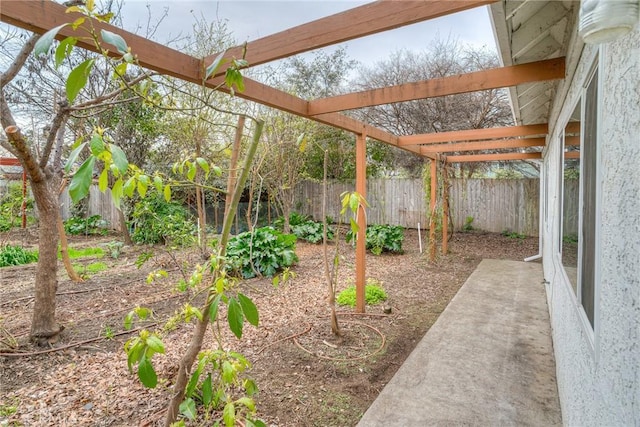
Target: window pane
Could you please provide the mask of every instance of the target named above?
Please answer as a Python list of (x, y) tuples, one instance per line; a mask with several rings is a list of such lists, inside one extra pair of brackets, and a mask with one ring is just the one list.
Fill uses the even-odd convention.
[(586, 91), (585, 98), (585, 107), (583, 151), (583, 177), (582, 233), (581, 288), (581, 303), (592, 326), (594, 325), (595, 271), (595, 250), (596, 218), (597, 146), (597, 111), (598, 101), (597, 84), (598, 76), (596, 71)]
[(577, 297), (578, 239), (579, 213), (579, 188), (580, 166), (580, 125), (581, 111), (579, 101), (564, 131), (564, 155), (562, 181), (562, 231), (561, 252), (563, 265)]

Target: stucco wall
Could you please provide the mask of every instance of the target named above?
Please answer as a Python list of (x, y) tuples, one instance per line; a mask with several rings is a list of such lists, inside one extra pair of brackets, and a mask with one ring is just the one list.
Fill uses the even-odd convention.
[[(640, 425), (640, 31), (637, 27), (634, 32), (616, 41), (599, 47), (574, 45), (574, 54), (579, 60), (572, 80), (560, 88), (550, 123), (558, 123), (551, 133), (544, 166), (548, 169), (548, 211), (544, 218), (543, 261), (552, 323), (558, 382), (564, 424), (569, 425), (596, 425), (619, 426)], [(559, 219), (560, 133), (579, 96), (597, 54), (600, 84), (599, 151), (599, 197), (598, 210), (600, 217), (598, 229), (599, 250), (596, 268), (596, 306), (595, 331), (591, 332), (561, 264), (558, 252)]]

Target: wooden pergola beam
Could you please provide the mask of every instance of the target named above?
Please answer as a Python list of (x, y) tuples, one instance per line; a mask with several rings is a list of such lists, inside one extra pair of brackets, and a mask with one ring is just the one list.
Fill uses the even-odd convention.
[(568, 152), (564, 152), (564, 158), (567, 159), (579, 159), (580, 157), (580, 151), (566, 151)]
[(565, 57), (557, 58), (517, 65), (491, 69), (451, 76), (352, 93), (314, 100), (309, 102), (309, 114), (312, 115), (330, 112), (334, 112), (393, 103), (457, 94), (514, 86), (519, 84), (560, 79), (565, 77)]
[[(308, 108), (307, 101), (248, 78), (244, 77), (245, 90), (241, 92), (235, 91), (236, 96), (345, 130), (358, 134), (366, 131), (369, 137), (397, 147), (398, 138), (389, 133), (338, 113), (332, 113), (311, 117), (307, 114)], [(203, 69), (201, 61), (183, 53), (108, 24), (101, 23), (94, 20), (93, 24), (97, 30), (105, 29), (123, 37), (136, 55), (141, 66), (153, 71), (198, 84), (202, 84)], [(50, 0), (28, 1), (19, 1), (3, 2), (0, 12), (0, 20), (9, 24), (41, 34), (62, 24), (70, 22), (83, 15), (76, 13), (67, 14), (64, 6)], [(219, 77), (207, 80), (206, 86), (225, 91), (227, 90), (219, 87), (223, 80)], [(59, 32), (59, 39), (72, 35), (79, 35), (67, 26)], [(80, 39), (76, 46), (96, 52), (95, 46)], [(408, 150), (418, 154), (419, 149), (415, 147)]]
[(527, 125), (503, 127), (475, 129), (456, 131), (403, 136), (398, 137), (398, 146), (403, 147), (412, 145), (431, 144), (466, 141), (474, 141), (497, 138), (509, 138), (530, 136), (545, 135), (548, 133), (548, 124), (543, 124)]
[(428, 153), (434, 153), (457, 152), (482, 150), (493, 149), (503, 149), (529, 147), (545, 146), (545, 138), (527, 138), (525, 139), (515, 139), (493, 140), (473, 142), (466, 142), (442, 144), (423, 146), (420, 147), (420, 154), (424, 155)]
[[(253, 66), (288, 57), (301, 53), (354, 39), (451, 14), (495, 2), (495, 0), (435, 1), (399, 1), (381, 0), (350, 9), (343, 12), (303, 24), (247, 43), (230, 49), (224, 55), (226, 59), (241, 58), (246, 48), (245, 59)], [(220, 55), (218, 53), (204, 58), (204, 63), (208, 65)]]
[(531, 153), (508, 153), (486, 154), (460, 155), (446, 156), (447, 163), (476, 162), (500, 161), (519, 160), (525, 160), (542, 159), (542, 153), (538, 152), (533, 152)]

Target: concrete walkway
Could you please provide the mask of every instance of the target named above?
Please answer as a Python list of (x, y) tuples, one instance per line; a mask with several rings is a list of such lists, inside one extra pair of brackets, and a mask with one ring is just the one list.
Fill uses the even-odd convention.
[(413, 427), (435, 425), (453, 426), (464, 425), (499, 426), (543, 426), (562, 425), (557, 389), (549, 318), (544, 289), (541, 265), (507, 260), (483, 260), (425, 336), (361, 419), (358, 427), (391, 426)]

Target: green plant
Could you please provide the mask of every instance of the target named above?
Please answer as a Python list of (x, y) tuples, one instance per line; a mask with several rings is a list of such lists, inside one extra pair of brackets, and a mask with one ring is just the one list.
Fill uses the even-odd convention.
[(462, 231), (468, 232), (474, 230), (474, 228), (472, 225), (474, 219), (472, 216), (468, 216), (465, 218), (465, 222), (462, 228), (464, 230)]
[[(20, 225), (21, 221), (21, 214), (23, 201), (22, 184), (18, 183), (13, 183), (8, 186), (7, 193), (0, 198), (0, 231), (7, 231), (16, 226)], [(27, 197), (25, 207), (28, 213), (33, 211), (33, 199)], [(29, 215), (29, 222), (33, 222), (33, 217)]]
[[(376, 255), (380, 255), (383, 252), (403, 253), (402, 244), (404, 238), (404, 229), (402, 226), (382, 225), (368, 225), (366, 231), (366, 248)], [(347, 242), (355, 241), (356, 234), (353, 230), (349, 230), (346, 235)]]
[(562, 239), (563, 241), (563, 243), (573, 244), (577, 244), (578, 242), (578, 235), (576, 234), (567, 234), (569, 235), (564, 235)]
[(103, 235), (107, 234), (107, 230), (108, 222), (102, 219), (101, 215), (93, 215), (87, 218), (72, 217), (65, 221), (64, 223), (65, 233), (73, 235)]
[(253, 232), (244, 232), (230, 239), (226, 249), (227, 260), (229, 270), (241, 275), (245, 278), (251, 278), (260, 275), (271, 277), (284, 268), (289, 267), (299, 260), (295, 252), (296, 235), (290, 234), (284, 234), (271, 227), (256, 228)]
[[(290, 226), (300, 225), (306, 222), (311, 220), (310, 217), (296, 212), (291, 212), (289, 216), (289, 222)], [(284, 224), (284, 217), (280, 216), (275, 220), (273, 222), (273, 226), (279, 230), (282, 231)]]
[(526, 235), (520, 233), (509, 231), (511, 230), (506, 229), (504, 230), (503, 230), (501, 234), (506, 237), (513, 239), (517, 239), (524, 240), (526, 237)]
[(96, 262), (84, 265), (77, 263), (73, 265), (74, 269), (83, 277), (87, 277), (91, 275), (96, 274), (107, 269), (109, 267), (103, 262)]
[(38, 255), (36, 251), (31, 251), (27, 250), (20, 246), (15, 246), (6, 244), (0, 251), (0, 267), (14, 266), (19, 265), (27, 264), (38, 261)]
[[(291, 230), (293, 234), (295, 234), (297, 238), (307, 241), (314, 244), (321, 243), (323, 239), (323, 223), (308, 220), (299, 224), (293, 225), (291, 226)], [(327, 230), (327, 240), (333, 240), (334, 236), (334, 233), (332, 229), (328, 227)]]
[[(101, 258), (105, 255), (103, 249), (96, 247), (88, 247), (90, 248), (76, 249), (72, 248), (68, 248), (68, 254), (70, 259), (76, 259), (86, 257), (92, 257)], [(60, 251), (58, 251), (58, 257), (60, 260), (61, 256)]]
[[(369, 278), (365, 287), (365, 300), (367, 305), (375, 305), (384, 301), (386, 301), (387, 297), (386, 293), (382, 287), (381, 283), (374, 279)], [(350, 286), (339, 293), (336, 300), (339, 305), (355, 307), (356, 303), (356, 291), (355, 286)]]
[(106, 325), (103, 330), (103, 334), (106, 339), (110, 340), (114, 338), (115, 337), (115, 333), (112, 327), (108, 325)]
[(195, 243), (196, 227), (191, 215), (186, 208), (175, 202), (168, 202), (159, 195), (147, 197), (136, 203), (133, 213), (133, 219), (131, 225), (135, 228), (131, 236), (133, 241), (140, 244), (153, 244), (162, 243), (166, 245), (187, 246)]
[(124, 245), (124, 243), (119, 241), (112, 241), (105, 244), (111, 258), (115, 259), (119, 258), (122, 249)]
[[(17, 412), (19, 402), (16, 398), (10, 403), (4, 404), (0, 404), (0, 417), (9, 417)], [(1, 423), (0, 423), (0, 425), (6, 425)], [(5, 424), (8, 425), (10, 424)]]

